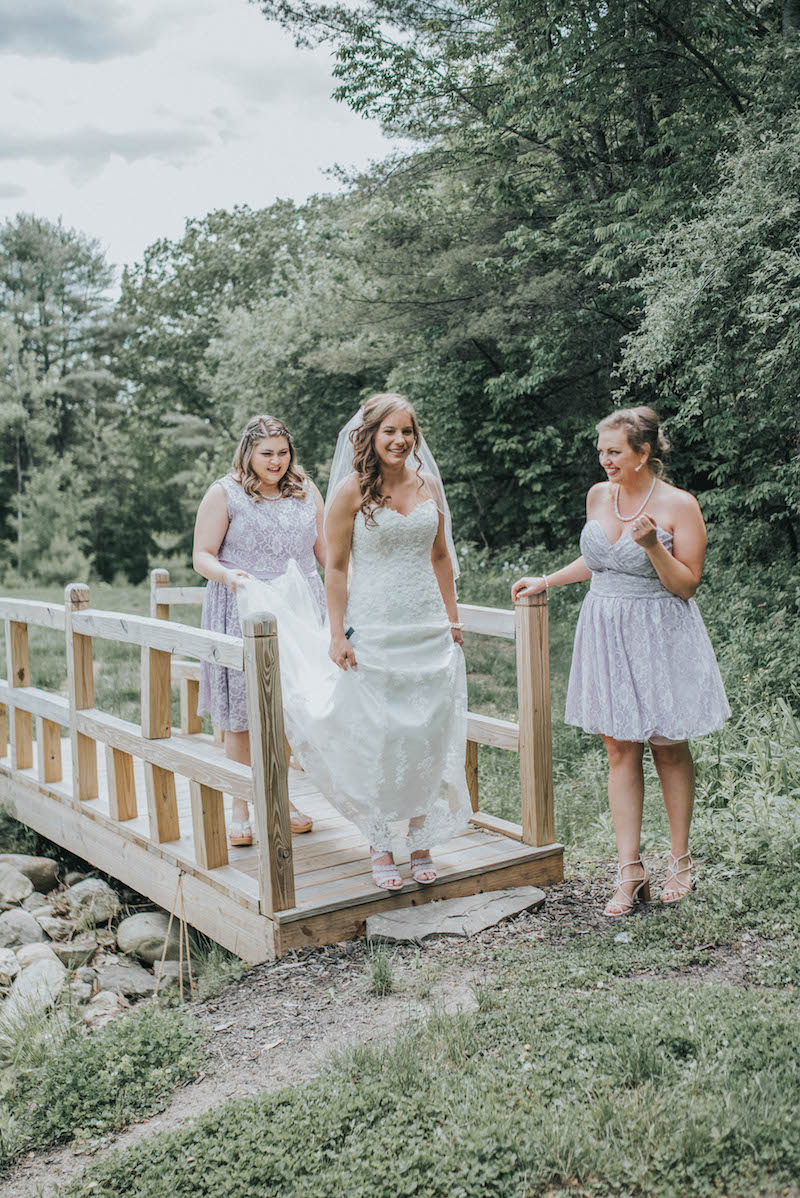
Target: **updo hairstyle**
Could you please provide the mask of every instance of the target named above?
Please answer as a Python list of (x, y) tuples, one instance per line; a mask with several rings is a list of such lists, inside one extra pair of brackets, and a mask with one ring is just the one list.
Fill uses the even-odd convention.
[(421, 433), (413, 406), (402, 393), (375, 393), (365, 401), (362, 410), (362, 423), (349, 434), (353, 447), (353, 468), (359, 480), (361, 499), (359, 510), (363, 513), (367, 524), (375, 523), (373, 514), (376, 509), (385, 507), (390, 496), (381, 492), (381, 463), (374, 446), (375, 436), (384, 420), (395, 411), (408, 411), (415, 439), (412, 454), (417, 464), (416, 470), (420, 487), (424, 484), (421, 473), (422, 463), (418, 455)]
[(257, 444), (265, 438), (282, 437), (287, 441), (290, 458), (289, 467), (279, 480), (278, 489), (284, 497), (302, 498), (307, 494), (308, 477), (297, 462), (293, 439), (287, 427), (279, 420), (267, 414), (251, 417), (245, 428), (233, 459), (232, 473), (249, 497), (258, 502), (266, 499), (259, 491), (261, 480), (252, 467), (252, 455)]
[(662, 430), (658, 415), (652, 408), (645, 406), (616, 410), (600, 421), (596, 426), (597, 433), (620, 428), (624, 429), (629, 445), (637, 453), (641, 452), (645, 447), (649, 448), (649, 456), (646, 463), (656, 477), (666, 479), (665, 459), (670, 449), (670, 444)]

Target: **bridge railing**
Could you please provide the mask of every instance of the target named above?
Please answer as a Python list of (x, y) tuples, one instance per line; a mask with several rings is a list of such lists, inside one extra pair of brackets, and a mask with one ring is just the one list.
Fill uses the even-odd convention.
[[(465, 764), (475, 823), (534, 846), (550, 845), (555, 839), (552, 764), (548, 611), (546, 593), (519, 601), (514, 610), (459, 604), (459, 618), (467, 632), (515, 641), (518, 702), (518, 723), (471, 712), (467, 713), (467, 751)], [(478, 748), (480, 744), (520, 753), (521, 825), (479, 811)], [(205, 586), (171, 587), (167, 570), (157, 569), (151, 572), (151, 612), (167, 620), (174, 605), (202, 605)], [(173, 677), (180, 682), (180, 721), (183, 731), (195, 731), (201, 728), (196, 706), (201, 666), (197, 662), (172, 660)]]

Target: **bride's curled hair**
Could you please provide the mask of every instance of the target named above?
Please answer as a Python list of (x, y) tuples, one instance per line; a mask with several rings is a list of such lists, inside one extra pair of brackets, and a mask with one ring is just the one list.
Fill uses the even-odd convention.
[(410, 456), (415, 462), (420, 488), (424, 482), (421, 472), (422, 463), (418, 455), (421, 438), (421, 434), (413, 405), (400, 393), (385, 392), (374, 394), (367, 399), (362, 408), (362, 423), (349, 434), (353, 447), (353, 468), (359, 480), (361, 495), (360, 511), (364, 514), (366, 523), (374, 522), (373, 513), (376, 509), (386, 506), (388, 497), (381, 492), (381, 463), (374, 446), (375, 436), (382, 423), (396, 411), (408, 412), (414, 436), (414, 446)]
[(619, 428), (624, 429), (629, 445), (638, 454), (646, 445), (649, 449), (648, 466), (657, 477), (666, 478), (665, 460), (670, 448), (670, 444), (662, 429), (658, 415), (651, 407), (640, 406), (634, 408), (617, 410), (609, 414), (596, 425), (597, 433)]
[(245, 428), (233, 458), (232, 473), (249, 497), (258, 502), (265, 498), (259, 491), (261, 481), (252, 466), (252, 455), (257, 444), (264, 439), (280, 437), (287, 441), (290, 458), (289, 467), (279, 480), (278, 488), (284, 497), (302, 498), (307, 494), (308, 478), (296, 458), (296, 453), (292, 435), (283, 422), (267, 414), (251, 417)]

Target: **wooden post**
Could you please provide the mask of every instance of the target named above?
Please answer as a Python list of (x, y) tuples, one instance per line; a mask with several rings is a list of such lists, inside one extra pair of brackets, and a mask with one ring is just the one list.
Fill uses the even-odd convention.
[(158, 844), (181, 838), (178, 813), (175, 778), (173, 772), (145, 761), (144, 767), (150, 838)]
[(194, 679), (181, 678), (179, 685), (180, 705), (180, 729), (183, 734), (192, 734), (202, 732), (202, 721), (198, 713), (199, 691), (199, 682)]
[(269, 612), (247, 617), (242, 628), (252, 771), (254, 816), (258, 842), (258, 867), (259, 891), (262, 913), (269, 914), (295, 906), (295, 895), (285, 740), (276, 619)]
[[(30, 686), (30, 674), (27, 624), (7, 619), (5, 625), (8, 681), (11, 688), (21, 688)], [(18, 708), (12, 702), (10, 726), (11, 764), (13, 769), (29, 769), (33, 767), (33, 729), (31, 713)]]
[(465, 766), (466, 778), (472, 809), (476, 813), (479, 809), (478, 770), (478, 743), (468, 739), (466, 743), (466, 755)]
[(211, 869), (228, 864), (228, 855), (222, 792), (208, 786), (192, 780), (190, 787), (195, 859), (202, 868)]
[(61, 745), (61, 726), (41, 716), (36, 717), (38, 756), (38, 774), (40, 781), (47, 783), (61, 781), (63, 776)]
[[(68, 691), (72, 712), (92, 708), (95, 704), (92, 649), (92, 638), (72, 632), (72, 616), (74, 612), (87, 609), (90, 605), (89, 587), (85, 584), (74, 583), (66, 585), (64, 602)], [(77, 806), (80, 801), (97, 797), (99, 792), (96, 743), (90, 738), (76, 731), (73, 718), (70, 723), (70, 734), (72, 750), (73, 800)]]
[(519, 724), (519, 741), (523, 843), (539, 846), (554, 843), (554, 803), (553, 794), (548, 622), (547, 596), (545, 592), (518, 600), (516, 608), (516, 642)]
[[(171, 736), (171, 654), (164, 651), (143, 647), (141, 658), (141, 721), (142, 735), (149, 739), (163, 739)], [(153, 569), (151, 573), (151, 617), (169, 620), (169, 605), (158, 602), (158, 590), (169, 585), (169, 573), (163, 569)]]
[(137, 807), (133, 759), (131, 755), (106, 744), (105, 748), (109, 814), (113, 819), (124, 821), (137, 818)]

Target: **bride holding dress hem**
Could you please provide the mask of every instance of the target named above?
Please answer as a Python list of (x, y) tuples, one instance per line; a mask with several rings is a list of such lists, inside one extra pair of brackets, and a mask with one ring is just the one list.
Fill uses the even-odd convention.
[(285, 724), (296, 757), (325, 798), (361, 830), (370, 842), (373, 878), (380, 889), (397, 890), (404, 884), (394, 861), (395, 850), (409, 850), (412, 879), (423, 885), (437, 877), (429, 849), (446, 841), (469, 821), (471, 809), (465, 778), (466, 718), (466, 674), (455, 592), (456, 562), (448, 510), (437, 466), (422, 437), (413, 408), (401, 394), (374, 394), (340, 433), (326, 501), (325, 528), (328, 551), (325, 581), (330, 624), (312, 630), (304, 610), (314, 600), (299, 570), (290, 568), (283, 577), (267, 583), (249, 582), (239, 591), (243, 613), (269, 609), (277, 618)]

